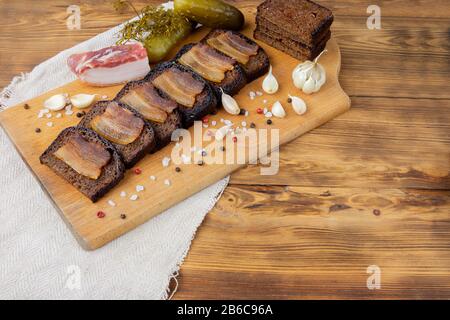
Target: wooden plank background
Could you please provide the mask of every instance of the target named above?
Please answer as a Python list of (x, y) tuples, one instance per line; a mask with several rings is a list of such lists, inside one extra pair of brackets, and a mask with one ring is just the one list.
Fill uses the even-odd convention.
[[(259, 176), (257, 167), (250, 166), (234, 174), (224, 195), (198, 231), (190, 252), (181, 269), (176, 299), (286, 298), (290, 299), (335, 298), (450, 298), (450, 126), (450, 28), (450, 3), (446, 0), (434, 1), (432, 7), (427, 0), (406, 0), (376, 1), (382, 10), (382, 30), (368, 30), (366, 25), (368, 1), (359, 0), (319, 0), (333, 10), (336, 16), (333, 31), (342, 51), (341, 85), (351, 98), (353, 110), (281, 149), (281, 173), (276, 177)], [(0, 0), (0, 87), (6, 86), (14, 75), (29, 71), (38, 63), (131, 17), (131, 12), (120, 15), (114, 12), (110, 1), (86, 1), (64, 0), (48, 1)], [(70, 31), (65, 27), (66, 9), (71, 4), (81, 5), (82, 29)], [(366, 267), (378, 264), (382, 273), (382, 290), (369, 291), (366, 287)], [(256, 5), (259, 1), (235, 1), (241, 6)], [(152, 1), (133, 1), (138, 8)]]

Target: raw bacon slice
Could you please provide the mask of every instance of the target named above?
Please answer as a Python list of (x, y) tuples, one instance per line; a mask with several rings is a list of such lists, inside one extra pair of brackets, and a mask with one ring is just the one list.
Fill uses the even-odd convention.
[(91, 179), (98, 179), (101, 174), (102, 168), (110, 161), (111, 157), (110, 153), (100, 145), (96, 143), (86, 141), (80, 135), (76, 135), (66, 142), (66, 144), (59, 148), (54, 154), (57, 158), (63, 161), (78, 173)]
[(242, 64), (247, 64), (250, 58), (258, 53), (259, 47), (256, 45), (249, 43), (237, 35), (230, 32), (226, 32), (221, 34), (215, 38), (211, 38), (207, 40), (208, 45), (225, 54), (235, 59)]
[(117, 144), (126, 145), (133, 143), (141, 134), (144, 127), (144, 121), (140, 118), (136, 116), (130, 111), (121, 107), (116, 103), (112, 101), (106, 108), (105, 112), (101, 115), (97, 116), (91, 121), (91, 125), (94, 131), (95, 131), (100, 135), (110, 141)]
[(162, 123), (166, 122), (167, 118), (167, 113), (159, 107), (159, 105), (154, 103), (146, 98), (146, 96), (141, 93), (137, 90), (132, 90), (120, 100), (122, 102), (128, 105), (138, 112), (143, 115), (145, 119), (157, 122)]
[(72, 72), (82, 81), (94, 86), (107, 86), (119, 84), (134, 80), (142, 79), (150, 70), (146, 49), (139, 43), (125, 45), (113, 46), (94, 51), (71, 55), (68, 59), (67, 63)]
[(153, 80), (153, 85), (157, 88), (162, 91), (166, 94), (171, 98), (183, 106), (192, 108), (195, 104), (197, 95), (201, 93), (204, 88), (204, 84), (194, 78), (189, 72), (185, 72), (180, 70), (176, 68), (170, 68)]
[(225, 79), (225, 73), (230, 70), (234, 69), (235, 60), (219, 53), (214, 49), (207, 45), (203, 44), (197, 44), (187, 52), (179, 59), (180, 63), (192, 69), (201, 76), (206, 79), (213, 82), (220, 83)]
[(134, 90), (147, 101), (149, 105), (159, 108), (170, 114), (177, 108), (177, 103), (174, 101), (167, 98), (163, 97), (158, 93), (156, 88), (149, 82), (145, 82), (142, 86), (138, 87)]

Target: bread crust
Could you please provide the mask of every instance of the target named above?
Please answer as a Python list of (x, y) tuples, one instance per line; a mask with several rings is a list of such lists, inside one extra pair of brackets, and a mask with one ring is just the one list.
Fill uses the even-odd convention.
[[(147, 154), (151, 152), (155, 149), (157, 143), (154, 130), (147, 121), (146, 122), (142, 115), (132, 108), (122, 103), (118, 102), (119, 106), (132, 112), (136, 116), (140, 118), (144, 121), (144, 127), (139, 138), (130, 144), (126, 145), (122, 145), (111, 142), (123, 159), (126, 168), (131, 168)], [(77, 126), (82, 127), (92, 130), (91, 122), (95, 117), (104, 113), (108, 105), (112, 101), (98, 101), (83, 118)]]
[(220, 29), (215, 29), (211, 31), (200, 42), (207, 44), (207, 40), (218, 36), (226, 32), (231, 32), (236, 35), (243, 39), (250, 44), (255, 45), (259, 47), (257, 54), (249, 59), (248, 63), (244, 65), (240, 64), (244, 71), (248, 82), (251, 82), (267, 73), (270, 67), (270, 61), (268, 56), (264, 49), (262, 48), (254, 41), (240, 33), (235, 31)]
[[(236, 95), (247, 83), (247, 79), (246, 74), (243, 68), (236, 62), (233, 70), (227, 71), (225, 74), (225, 79), (220, 83), (216, 83), (209, 81), (208, 82), (214, 90), (216, 97), (220, 97), (222, 90), (226, 93), (230, 95)], [(192, 43), (184, 46), (181, 49), (177, 54), (174, 60), (178, 62), (178, 60), (194, 46), (198, 43)], [(225, 55), (218, 51), (212, 48), (214, 50), (219, 54), (225, 56)], [(192, 71), (194, 74), (195, 72), (193, 69)], [(186, 68), (190, 70), (192, 69)]]
[[(40, 157), (40, 162), (48, 167), (61, 177), (70, 183), (94, 203), (120, 182), (124, 178), (125, 166), (121, 157), (113, 145), (108, 141), (104, 139), (92, 130), (80, 127), (69, 127), (62, 131), (54, 141)], [(78, 173), (63, 161), (54, 156), (54, 153), (67, 142), (69, 138), (78, 134), (88, 141), (97, 143), (104, 147), (111, 155), (111, 160), (103, 169), (99, 178), (95, 180), (84, 176)]]
[[(267, 0), (259, 5), (257, 9), (257, 23), (262, 24), (262, 21), (267, 21), (281, 30), (285, 36), (301, 42), (310, 48), (314, 48), (319, 43), (324, 32), (329, 29), (334, 19), (333, 15), (331, 10), (309, 0)], [(269, 24), (267, 27), (272, 28)]]
[[(181, 114), (184, 128), (188, 128), (192, 126), (196, 120), (200, 120), (208, 115), (216, 112), (218, 101), (213, 89), (209, 83), (193, 71), (173, 61), (158, 64), (143, 80), (151, 82), (168, 69), (172, 68), (176, 68), (181, 71), (190, 73), (194, 78), (204, 84), (204, 89), (196, 98), (196, 102), (192, 108), (184, 107), (186, 106), (179, 105), (178, 109)], [(162, 96), (167, 97), (165, 93), (159, 90), (158, 91)]]

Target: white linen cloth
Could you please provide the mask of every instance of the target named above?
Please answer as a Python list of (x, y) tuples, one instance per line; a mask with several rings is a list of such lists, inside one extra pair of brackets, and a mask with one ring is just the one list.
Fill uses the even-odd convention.
[[(206, 215), (213, 207), (228, 183), (226, 178), (202, 191), (102, 248), (92, 252), (84, 251), (78, 244), (27, 167), (23, 162), (4, 132), (0, 129), (0, 299), (167, 299), (170, 279), (176, 274), (187, 253), (196, 231)], [(76, 79), (66, 65), (66, 58), (73, 53), (98, 49), (115, 43), (118, 26), (72, 48), (64, 51), (34, 68), (30, 73), (14, 78), (11, 84), (0, 94), (0, 104), (4, 107), (12, 106)]]

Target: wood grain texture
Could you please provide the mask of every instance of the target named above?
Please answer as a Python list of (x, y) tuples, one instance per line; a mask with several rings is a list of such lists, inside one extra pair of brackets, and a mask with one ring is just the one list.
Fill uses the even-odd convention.
[[(418, 299), (447, 298), (450, 294), (448, 279), (450, 272), (450, 235), (449, 230), (450, 192), (418, 190), (343, 188), (253, 186), (229, 186), (224, 195), (202, 225), (182, 270), (181, 282), (176, 298), (181, 299), (195, 298), (204, 299), (307, 299), (414, 298)], [(381, 270), (382, 290), (369, 291), (366, 286), (367, 275), (366, 270), (369, 265), (378, 265)]]
[[(189, 254), (181, 269), (180, 285), (175, 297), (180, 299), (217, 298), (231, 299), (242, 298), (448, 298), (450, 285), (448, 208), (449, 186), (448, 175), (450, 131), (448, 127), (449, 85), (449, 33), (450, 1), (404, 0), (380, 1), (376, 3), (358, 0), (317, 0), (332, 9), (336, 17), (332, 32), (339, 43), (343, 57), (340, 81), (353, 100), (351, 111), (282, 148), (280, 180), (262, 179), (251, 166), (232, 175), (232, 183), (217, 207), (207, 218), (197, 234)], [(109, 1), (35, 1), (1, 1), (0, 20), (0, 87), (8, 84), (13, 76), (30, 70), (38, 63), (131, 17), (131, 11), (120, 17), (113, 12)], [(345, 204), (354, 207), (347, 198), (367, 190), (394, 203), (387, 218), (384, 206), (377, 204), (381, 212), (379, 217), (372, 216), (375, 206), (372, 200), (365, 200), (357, 205), (362, 211), (352, 209), (329, 214), (329, 206)], [(367, 265), (382, 262), (382, 291), (369, 291), (365, 287)], [(69, 32), (65, 27), (66, 7), (78, 3), (82, 8), (82, 30)], [(371, 31), (366, 28), (367, 8), (368, 4), (378, 4), (382, 10), (382, 30)], [(285, 210), (291, 214), (292, 224), (302, 233), (286, 232), (272, 227), (255, 230), (269, 221), (274, 225)], [(251, 236), (231, 228), (242, 215), (248, 225), (254, 225)], [(324, 205), (323, 195), (336, 194), (339, 188), (340, 197)], [(289, 185), (299, 188), (301, 196), (280, 190)], [(315, 208), (321, 205), (322, 218), (308, 218), (308, 211), (318, 214)], [(259, 1), (242, 0), (233, 2), (243, 6), (255, 6)], [(272, 203), (271, 193), (290, 201)], [(263, 231), (268, 230), (283, 237), (268, 237)], [(148, 1), (133, 1), (139, 8)], [(299, 211), (294, 215), (289, 207), (293, 205)], [(390, 250), (397, 253), (386, 260)], [(284, 242), (273, 250), (274, 242)], [(229, 259), (237, 253), (240, 260)], [(395, 219), (396, 230), (389, 225)], [(288, 259), (293, 251), (296, 259)], [(7, 58), (14, 51), (14, 59)], [(445, 199), (447, 205), (438, 205)], [(317, 241), (322, 247), (314, 246)]]

